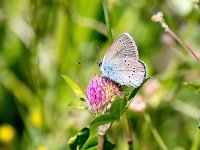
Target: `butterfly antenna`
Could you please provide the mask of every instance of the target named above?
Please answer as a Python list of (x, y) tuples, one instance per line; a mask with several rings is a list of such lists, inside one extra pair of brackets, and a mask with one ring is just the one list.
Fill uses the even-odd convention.
[(77, 63), (78, 65), (83, 64), (89, 64), (93, 62), (91, 59), (90, 61), (88, 60), (86, 61), (78, 61)]
[(100, 50), (99, 45), (95, 46), (97, 47), (99, 55), (101, 59), (99, 60), (102, 60), (102, 56), (103, 56)]

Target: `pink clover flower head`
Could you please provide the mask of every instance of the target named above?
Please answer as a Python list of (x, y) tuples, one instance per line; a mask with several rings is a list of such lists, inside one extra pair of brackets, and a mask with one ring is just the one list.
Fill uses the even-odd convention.
[(88, 86), (86, 93), (87, 99), (86, 97), (86, 102), (88, 106), (89, 111), (92, 113), (102, 113), (102, 114), (108, 111), (111, 105), (114, 100), (122, 97), (123, 95), (122, 87), (118, 84), (110, 79), (104, 76), (98, 76), (100, 77), (95, 76), (92, 80)]
[(144, 97), (137, 95), (133, 98), (135, 99), (132, 99), (132, 101), (129, 107), (129, 108), (135, 112), (144, 112), (147, 106), (146, 101), (145, 102)]

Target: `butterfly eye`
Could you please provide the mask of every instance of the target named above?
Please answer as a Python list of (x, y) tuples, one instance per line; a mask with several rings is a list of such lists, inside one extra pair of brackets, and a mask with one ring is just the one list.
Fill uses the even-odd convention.
[(98, 61), (97, 63), (100, 68), (102, 65), (102, 61)]

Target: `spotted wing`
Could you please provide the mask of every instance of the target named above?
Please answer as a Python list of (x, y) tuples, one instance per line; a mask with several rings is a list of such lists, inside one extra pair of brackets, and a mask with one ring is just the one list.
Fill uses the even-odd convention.
[(114, 76), (111, 76), (110, 78), (115, 81), (121, 84), (122, 85), (130, 86), (135, 87), (135, 88), (140, 86), (146, 78), (147, 73), (145, 64), (141, 61), (137, 61), (130, 59), (125, 59), (127, 60), (119, 61), (112, 61), (111, 66), (113, 65), (117, 66), (113, 68)]
[(139, 57), (137, 47), (132, 37), (127, 33), (122, 33), (114, 42), (109, 49), (107, 53), (103, 59), (103, 63), (106, 62), (104, 63), (109, 63), (109, 62), (114, 60), (117, 59), (123, 58), (124, 56), (128, 56), (135, 60), (138, 60)]
[(104, 75), (122, 85), (132, 86), (133, 87), (139, 87), (146, 77), (146, 69), (145, 64), (141, 61), (138, 60), (139, 58), (137, 47), (132, 37), (127, 33), (123, 33), (123, 34), (119, 36), (111, 46), (104, 58), (102, 64), (101, 69)]

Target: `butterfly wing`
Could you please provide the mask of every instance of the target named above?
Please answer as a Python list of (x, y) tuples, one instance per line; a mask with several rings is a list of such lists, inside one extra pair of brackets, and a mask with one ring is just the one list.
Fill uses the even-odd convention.
[(120, 35), (112, 45), (105, 56), (102, 63), (101, 69), (104, 75), (122, 85), (124, 85), (136, 87), (140, 86), (146, 77), (146, 68), (144, 63), (138, 60), (138, 51), (134, 41), (132, 37), (127, 33), (122, 33), (124, 34)]
[(120, 59), (119, 57), (123, 57), (129, 55), (133, 59), (138, 60), (139, 58), (137, 47), (132, 37), (127, 33), (122, 33), (114, 42), (109, 49), (106, 55), (104, 56), (103, 61), (104, 63), (105, 61), (105, 63), (117, 58), (118, 57)]
[(146, 77), (146, 68), (145, 64), (141, 61), (137, 61), (130, 59), (124, 59), (124, 62), (116, 60), (112, 62), (111, 61), (111, 66), (112, 66), (114, 62), (114, 65), (117, 66), (113, 68), (113, 72), (116, 74), (110, 78), (117, 82), (123, 85), (125, 85), (135, 87), (135, 88), (140, 86), (143, 82)]

